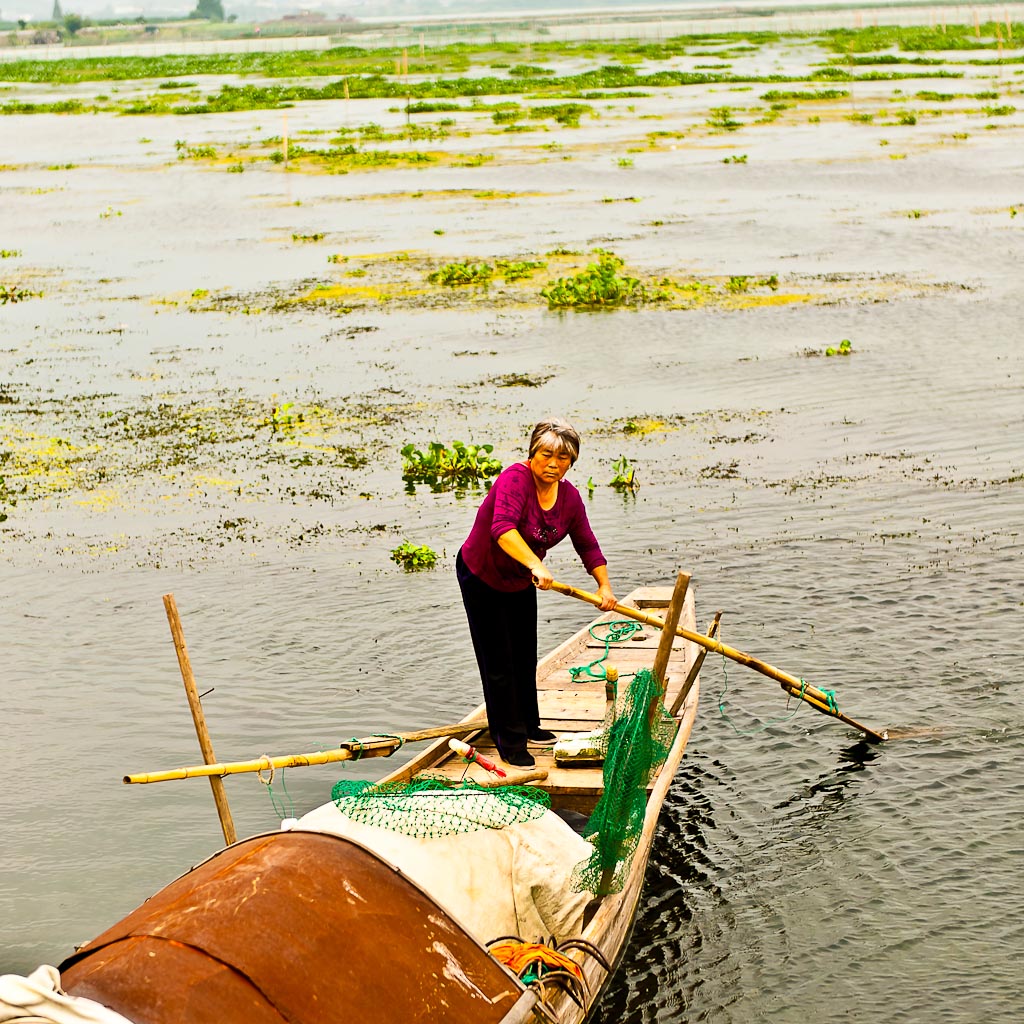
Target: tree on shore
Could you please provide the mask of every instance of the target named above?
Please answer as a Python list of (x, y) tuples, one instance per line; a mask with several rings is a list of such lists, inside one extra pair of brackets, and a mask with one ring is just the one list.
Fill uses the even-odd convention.
[(189, 18), (196, 19), (204, 19), (212, 21), (225, 21), (225, 15), (222, 0), (198, 0), (195, 9), (189, 14)]

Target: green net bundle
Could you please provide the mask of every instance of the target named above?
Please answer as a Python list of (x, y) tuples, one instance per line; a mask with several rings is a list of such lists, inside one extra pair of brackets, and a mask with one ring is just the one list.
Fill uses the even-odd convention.
[[(632, 856), (639, 842), (647, 804), (647, 786), (657, 769), (665, 762), (678, 725), (662, 706), (663, 687), (652, 671), (643, 668), (635, 674), (617, 712), (617, 716), (606, 730), (606, 748), (603, 769), (603, 793), (587, 824), (586, 835), (594, 847), (592, 857), (576, 866), (573, 879), (576, 890), (602, 895), (621, 891)], [(648, 726), (649, 710), (654, 699), (657, 703), (653, 725)]]
[(375, 784), (371, 782), (341, 780), (332, 788), (332, 800), (342, 814), (353, 821), (386, 829), (417, 838), (437, 838), (484, 829), (497, 829), (540, 818), (550, 806), (550, 797), (542, 790), (527, 786), (508, 786), (495, 789), (484, 788), (467, 780), (454, 788), (447, 780), (420, 778), (412, 782)]

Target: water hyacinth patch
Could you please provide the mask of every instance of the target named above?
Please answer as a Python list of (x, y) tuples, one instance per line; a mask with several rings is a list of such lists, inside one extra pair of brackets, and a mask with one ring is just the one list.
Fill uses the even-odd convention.
[(582, 271), (570, 277), (560, 278), (540, 291), (550, 308), (607, 308), (667, 300), (668, 293), (659, 289), (651, 289), (638, 279), (620, 273), (624, 260), (610, 252), (600, 252), (598, 262), (590, 264)]
[(427, 570), (434, 568), (437, 560), (437, 554), (432, 549), (425, 545), (416, 546), (407, 540), (391, 551), (391, 560), (407, 572)]
[(502, 463), (491, 455), (495, 447), (490, 444), (474, 445), (455, 440), (449, 448), (440, 442), (431, 442), (425, 452), (409, 442), (402, 448), (403, 464), (402, 478), (411, 487), (418, 483), (426, 483), (433, 489), (439, 491), (475, 484), (501, 472)]

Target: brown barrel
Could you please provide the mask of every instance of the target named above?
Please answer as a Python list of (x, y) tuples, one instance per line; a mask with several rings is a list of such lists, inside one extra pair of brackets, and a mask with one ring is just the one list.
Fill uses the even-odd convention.
[(137, 1024), (331, 1024), (347, 1019), (378, 1022), (499, 1022), (524, 991), (470, 935), (404, 875), (355, 842), (327, 834), (293, 831), (254, 837), (227, 848), (163, 889), (61, 964), (62, 986), (68, 993), (102, 1002)]

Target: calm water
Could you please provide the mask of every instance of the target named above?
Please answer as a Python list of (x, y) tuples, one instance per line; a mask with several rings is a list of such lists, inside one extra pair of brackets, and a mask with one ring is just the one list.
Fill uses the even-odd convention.
[[(219, 758), (312, 750), (347, 737), (453, 721), (480, 699), (452, 564), (479, 497), (404, 492), (397, 450), (407, 440), (487, 438), (507, 464), (540, 413), (564, 410), (585, 433), (575, 480), (598, 482), (589, 506), (619, 593), (692, 571), (701, 619), (722, 608), (725, 641), (838, 693), (841, 708), (868, 725), (911, 734), (874, 748), (805, 709), (792, 717), (776, 684), (709, 657), (702, 678), (703, 710), (661, 824), (633, 942), (599, 1012), (601, 1021), (1019, 1021), (1023, 1014), (1019, 814), (1024, 810), (1022, 567), (1024, 364), (1018, 333), (1024, 228), (1006, 209), (1019, 199), (1021, 128), (981, 134), (970, 148), (937, 145), (937, 127), (907, 161), (879, 160), (872, 127), (767, 125), (728, 140), (751, 164), (723, 169), (721, 152), (694, 146), (639, 156), (625, 181), (605, 148), (559, 163), (433, 171), (326, 178), (225, 177), (179, 166), (155, 175), (129, 155), (138, 135), (169, 145), (180, 123), (111, 120), (105, 143), (120, 169), (84, 166), (55, 193), (31, 195), (45, 161), (101, 162), (91, 119), (10, 118), (36, 165), (0, 176), (5, 244), (50, 275), (46, 298), (4, 307), (0, 378), (19, 402), (0, 406), (5, 427), (90, 440), (102, 414), (182, 395), (214, 408), (240, 396), (374, 409), (359, 439), (371, 458), (331, 500), (308, 498), (316, 470), (285, 470), (299, 493), (195, 487), (186, 501), (162, 500), (141, 471), (106, 502), (82, 504), (78, 491), (18, 504), (0, 531), (2, 714), (7, 773), (0, 795), (0, 969), (23, 972), (63, 957), (216, 846), (220, 830), (205, 782), (124, 788), (120, 776), (198, 760), (160, 595), (176, 594)], [(152, 306), (150, 298), (199, 286), (248, 288), (322, 271), (325, 251), (431, 246), (454, 255), (542, 251), (556, 244), (607, 245), (648, 271), (682, 264), (706, 274), (862, 275), (864, 296), (730, 313), (665, 311), (564, 316), (528, 309), (243, 317)], [(485, 207), (451, 196), (424, 210), (406, 200), (340, 203), (360, 192), (458, 187), (536, 190), (538, 196)], [(277, 820), (264, 786), (243, 777), (227, 784), (240, 834), (273, 828)], [(587, 620), (585, 607), (550, 594), (541, 601), (542, 650)], [(286, 793), (300, 812), (324, 801), (340, 768), (290, 773)], [(406, 577), (387, 557), (403, 536), (445, 553), (438, 571)], [(642, 487), (634, 499), (603, 486), (620, 453), (637, 464)], [(253, 114), (189, 122), (190, 139), (252, 130)], [(289, 247), (287, 233), (328, 225), (333, 249)], [(540, 388), (500, 389), (486, 382), (511, 371), (551, 377)], [(230, 478), (239, 452), (214, 448), (204, 472)], [(850, 337), (855, 354), (842, 360), (800, 355)], [(648, 416), (666, 425), (642, 438), (622, 432), (624, 420)], [(551, 559), (566, 582), (587, 583), (568, 550)], [(642, 203), (600, 204), (610, 188), (644, 197)], [(292, 117), (311, 126), (329, 115), (311, 104)], [(96, 215), (113, 202), (127, 211), (119, 224)], [(225, 517), (247, 522), (224, 543)], [(636, 129), (623, 111), (616, 140)]]

